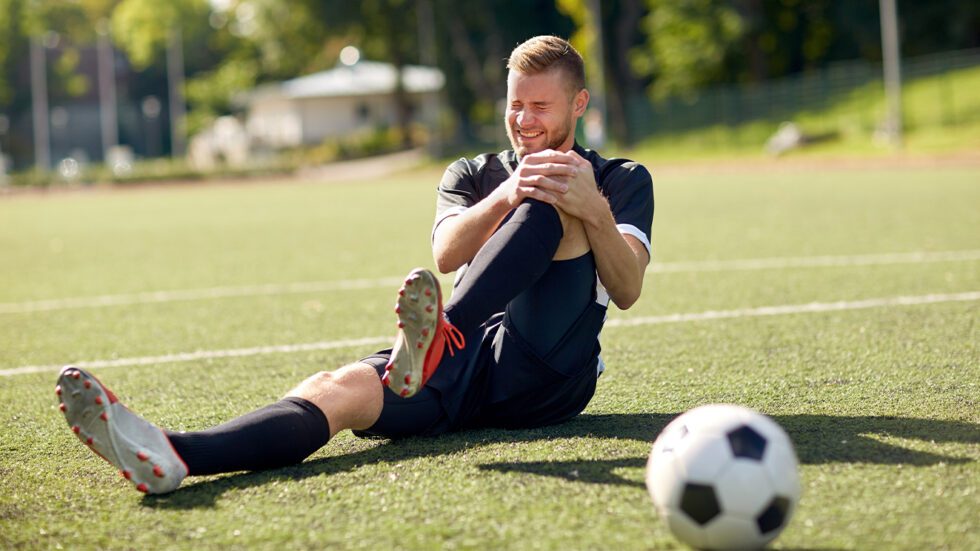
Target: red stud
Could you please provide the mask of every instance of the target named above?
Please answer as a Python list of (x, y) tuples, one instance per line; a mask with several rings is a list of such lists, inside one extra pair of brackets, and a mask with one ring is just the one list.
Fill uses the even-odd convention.
[(131, 472), (127, 470), (120, 470), (120, 475), (127, 480), (131, 480)]
[(402, 289), (400, 289), (398, 293), (400, 297), (405, 295), (405, 291), (403, 287)]
[(57, 396), (61, 396), (62, 392), (60, 385), (57, 385), (55, 391)]
[(75, 425), (71, 427), (71, 429), (77, 436), (80, 432), (80, 427), (76, 425)]
[(87, 380), (83, 383), (85, 389), (90, 389), (91, 387), (91, 381)]
[(410, 385), (411, 383), (411, 376), (410, 374), (405, 376), (404, 381), (406, 385)]
[(427, 313), (431, 313), (433, 311), (433, 307), (432, 305), (428, 305), (427, 307), (426, 305), (426, 311)]
[(80, 379), (81, 375), (82, 374), (78, 371), (73, 371), (70, 376), (75, 379), (77, 380)]
[(425, 291), (425, 296), (430, 296), (432, 295), (432, 291), (430, 288), (426, 288)]
[(382, 385), (386, 387), (389, 386), (390, 382), (390, 378), (387, 372), (382, 378), (381, 381)]
[(98, 405), (102, 405), (103, 403), (101, 396), (97, 396), (95, 399), (95, 404)]
[(145, 452), (141, 451), (136, 453), (136, 455), (138, 459), (142, 462), (147, 460), (148, 456)]
[(400, 396), (404, 398), (405, 397), (409, 394), (409, 389), (405, 388), (400, 392)]
[(86, 440), (87, 445), (92, 446), (94, 441), (93, 438), (94, 437), (88, 437)]
[(60, 411), (65, 412), (67, 409), (66, 404), (62, 403), (59, 406)]
[(405, 280), (405, 285), (407, 286), (411, 286), (413, 282), (413, 279), (409, 278)]
[(106, 421), (108, 420), (108, 417), (107, 412), (103, 411), (99, 416), (101, 420)]
[(144, 483), (140, 483), (142, 484), (137, 485), (136, 489), (141, 492), (143, 493), (147, 493), (148, 492), (148, 488), (146, 484)]
[(395, 310), (394, 310), (396, 314), (400, 314), (401, 313), (401, 309), (399, 305), (396, 305)]
[(417, 344), (417, 348), (419, 349), (423, 349), (424, 345), (422, 341), (419, 341)]
[(421, 332), (421, 333), (423, 337), (427, 337), (429, 334), (429, 329), (427, 328), (423, 328), (423, 329)]
[(154, 465), (153, 469), (153, 473), (156, 477), (160, 478), (164, 478), (164, 473), (162, 469), (159, 465)]

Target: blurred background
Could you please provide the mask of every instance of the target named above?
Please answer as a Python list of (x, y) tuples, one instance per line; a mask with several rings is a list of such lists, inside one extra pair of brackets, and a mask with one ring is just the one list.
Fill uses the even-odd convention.
[(0, 184), (11, 185), (196, 178), (216, 175), (285, 174), (338, 161), (404, 152), (440, 158), (508, 147), (501, 120), (508, 54), (515, 45), (536, 34), (555, 34), (570, 39), (585, 57), (593, 103), (578, 131), (580, 141), (605, 153), (630, 152), (649, 160), (741, 156), (893, 154), (897, 150), (923, 154), (980, 152), (980, 2), (953, 0), (362, 0), (0, 0)]

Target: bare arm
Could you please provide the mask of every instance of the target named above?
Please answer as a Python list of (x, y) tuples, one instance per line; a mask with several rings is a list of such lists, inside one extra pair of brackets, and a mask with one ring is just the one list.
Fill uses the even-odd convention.
[(435, 229), (433, 237), (433, 255), (438, 270), (443, 273), (452, 272), (471, 260), (490, 237), (508, 213), (526, 198), (533, 198), (554, 205), (558, 200), (558, 196), (568, 189), (568, 185), (557, 179), (567, 177), (573, 171), (567, 164), (552, 162), (559, 153), (552, 151), (546, 151), (524, 157), (512, 175), (488, 196), (460, 214), (445, 219)]

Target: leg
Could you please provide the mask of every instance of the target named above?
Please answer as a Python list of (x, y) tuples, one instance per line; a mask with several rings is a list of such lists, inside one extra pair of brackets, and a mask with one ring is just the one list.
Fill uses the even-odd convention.
[(130, 411), (92, 375), (82, 370), (70, 367), (63, 369), (56, 391), (61, 399), (61, 408), (74, 433), (96, 453), (115, 466), (144, 493), (163, 493), (175, 490), (186, 476), (275, 468), (298, 463), (327, 443), (332, 435), (345, 428), (365, 428), (374, 423), (380, 413), (382, 389), (375, 369), (366, 364), (354, 364), (332, 373), (321, 373), (307, 379), (280, 401), (208, 430), (198, 432), (178, 433), (164, 431)]

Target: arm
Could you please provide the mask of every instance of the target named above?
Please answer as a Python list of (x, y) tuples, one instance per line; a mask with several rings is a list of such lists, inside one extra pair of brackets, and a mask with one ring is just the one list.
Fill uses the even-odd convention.
[(433, 256), (438, 270), (443, 273), (452, 272), (471, 260), (490, 237), (508, 213), (526, 198), (531, 198), (552, 204), (558, 202), (558, 196), (568, 188), (567, 184), (554, 179), (568, 176), (572, 171), (568, 164), (552, 162), (557, 152), (546, 151), (524, 157), (512, 175), (486, 197), (459, 214), (444, 219), (435, 229), (433, 235)]
[(650, 258), (645, 245), (637, 238), (620, 232), (608, 202), (598, 190), (591, 164), (573, 151), (568, 154), (570, 164), (576, 167), (575, 175), (568, 179), (569, 189), (556, 204), (568, 214), (582, 220), (596, 263), (598, 276), (613, 302), (621, 309), (625, 310), (631, 307), (640, 296), (645, 270)]

